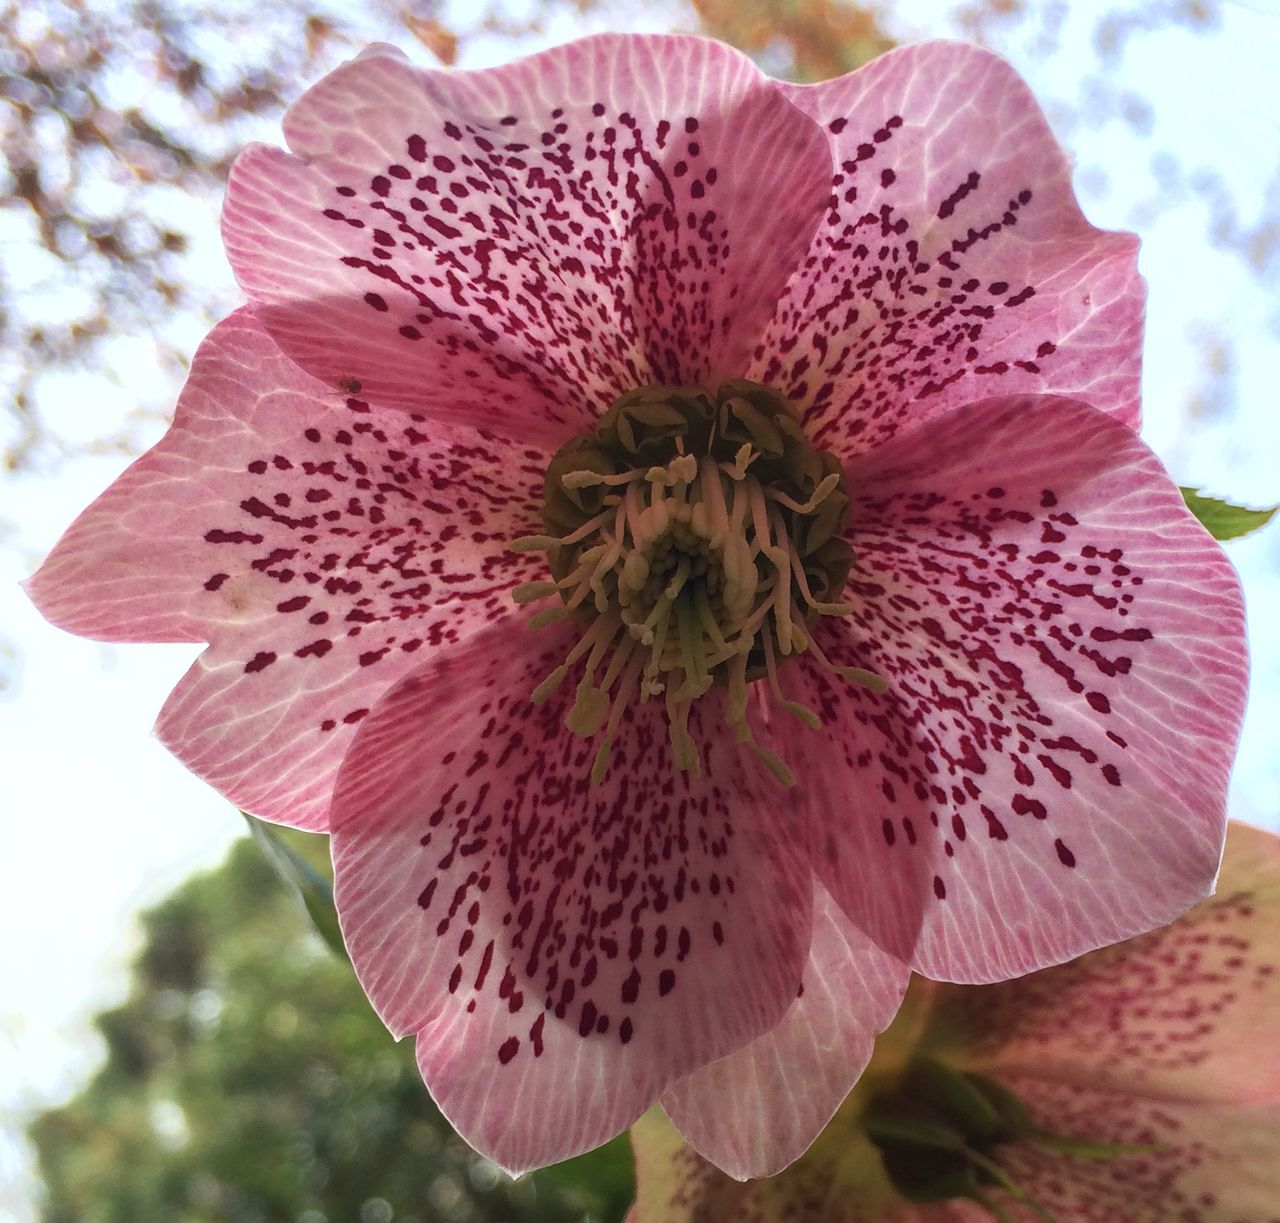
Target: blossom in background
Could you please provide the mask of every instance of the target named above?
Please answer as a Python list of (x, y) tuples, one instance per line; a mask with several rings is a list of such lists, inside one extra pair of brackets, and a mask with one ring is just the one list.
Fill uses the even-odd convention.
[(226, 248), (249, 301), (200, 347), (171, 431), (74, 524), (29, 588), (51, 620), (90, 637), (210, 643), (161, 712), (159, 735), (181, 759), (250, 813), (333, 834), (337, 908), (360, 981), (391, 1030), (416, 1036), (421, 1069), (443, 1111), (473, 1145), (513, 1171), (562, 1159), (620, 1132), (657, 1098), (699, 1151), (737, 1177), (776, 1171), (803, 1151), (853, 1084), (915, 970), (933, 978), (981, 983), (1027, 972), (1170, 920), (1207, 892), (1218, 860), (1227, 780), (1246, 687), (1237, 577), (1137, 434), (1142, 298), (1134, 238), (1091, 228), (1074, 202), (1067, 162), (1024, 85), (1001, 59), (959, 43), (906, 47), (841, 80), (804, 88), (772, 81), (726, 46), (691, 38), (602, 36), (482, 72), (423, 71), (377, 47), (320, 81), (285, 116), (290, 152), (252, 147), (234, 167), (224, 219)]
[[(932, 986), (917, 979), (901, 1019), (882, 1037), (865, 1078), (809, 1153), (778, 1178), (740, 1184), (698, 1157), (659, 1115), (646, 1116), (633, 1130), (639, 1198), (628, 1223), (773, 1223), (989, 1223), (996, 1215), (1021, 1223), (1051, 1218), (1062, 1223), (1275, 1223), (1280, 1217), (1280, 941), (1280, 837), (1237, 823), (1230, 830), (1218, 893), (1166, 928), (1013, 982), (987, 986)], [(912, 1142), (890, 1138), (914, 1132)]]

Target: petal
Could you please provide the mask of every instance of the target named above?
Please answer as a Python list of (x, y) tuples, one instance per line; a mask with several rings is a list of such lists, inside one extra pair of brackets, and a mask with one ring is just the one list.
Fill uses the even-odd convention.
[(564, 656), (574, 633), (562, 625), (544, 637), (513, 638), (506, 630), (482, 636), (401, 684), (383, 700), (359, 732), (337, 786), (333, 819), (336, 902), (352, 959), (367, 994), (393, 1033), (417, 1033), (419, 1065), (437, 1103), (470, 1144), (514, 1172), (560, 1160), (603, 1142), (629, 1125), (674, 1080), (754, 1039), (778, 1023), (798, 990), (810, 938), (810, 877), (802, 855), (776, 828), (759, 773), (738, 756), (738, 746), (699, 735), (705, 749), (702, 777), (675, 772), (669, 764), (664, 713), (654, 701), (635, 708), (618, 733), (609, 774), (600, 785), (589, 782), (593, 745), (561, 728), (570, 693), (535, 707), (528, 695)]
[(358, 723), (382, 692), (423, 660), (417, 649), (450, 646), (514, 610), (507, 588), (533, 574), (541, 561), (505, 551), (511, 538), (537, 528), (541, 465), (522, 451), (471, 431), (457, 432), (399, 412), (387, 415), (304, 374), (277, 349), (249, 311), (241, 311), (217, 326), (198, 352), (169, 433), (74, 522), (27, 588), (46, 617), (68, 630), (100, 639), (205, 641), (210, 644), (167, 702), (157, 729), (171, 751), (240, 806), (267, 819), (322, 829), (337, 767)]
[(605, 35), (579, 41), (505, 66), (476, 72), (423, 71), (384, 53), (360, 57), (323, 79), (291, 109), (284, 126), (294, 156), (261, 147), (246, 154), (233, 170), (224, 220), (225, 241), (236, 273), (277, 340), (304, 367), (328, 379), (358, 376), (372, 399), (555, 444), (585, 427), (622, 391), (646, 382), (708, 383), (739, 376), (819, 220), (831, 171), (825, 136), (747, 58), (719, 43), (687, 37)]
[(956, 987), (938, 991), (937, 1024), (959, 1046), (948, 1054), (976, 1067), (1056, 1079), (1160, 1098), (1236, 1101), (1280, 1098), (1280, 1036), (1275, 1025), (1280, 1009), (1280, 836), (1235, 823), (1230, 829), (1217, 894), (1174, 923), (1145, 936), (1092, 953), (1066, 965), (990, 988)]
[[(1236, 1106), (1160, 1101), (1027, 1077), (1006, 1080), (1042, 1127), (1081, 1141), (1148, 1146), (1150, 1151), (1105, 1159), (1073, 1158), (1027, 1146), (1002, 1147), (1000, 1160), (1016, 1183), (1057, 1220), (1121, 1220), (1128, 1223), (1276, 1223), (1280, 1218), (1280, 1105)], [(1043, 1218), (1002, 1199), (1014, 1221), (1028, 1223)]]
[(783, 86), (793, 101), (828, 131), (838, 168), (829, 213), (760, 347), (750, 375), (808, 404), (809, 435), (845, 458), (862, 453), (906, 427), (983, 396), (1046, 391), (1075, 395), (1137, 427), (1144, 288), (1136, 268), (1137, 241), (1134, 235), (1104, 232), (1087, 224), (1075, 200), (1068, 161), (1029, 90), (1007, 62), (973, 45), (935, 41), (890, 52), (849, 76), (811, 86)]
[[(1020, 975), (1166, 923), (1203, 897), (1212, 885), (1222, 843), (1226, 789), (1244, 704), (1246, 665), (1239, 580), (1221, 550), (1191, 516), (1155, 456), (1127, 426), (1088, 406), (1067, 400), (1009, 397), (958, 409), (898, 437), (846, 469), (853, 503), (849, 538), (858, 557), (844, 596), (855, 608), (827, 648), (837, 661), (871, 669), (888, 680), (881, 696), (831, 678), (803, 659), (788, 681), (842, 738), (842, 751), (815, 734), (794, 770), (827, 793), (814, 868), (855, 922), (929, 978), (977, 983)], [(913, 904), (920, 937), (912, 952), (906, 918), (885, 910), (888, 901)], [(878, 832), (882, 845), (869, 855), (866, 843)]]
[(665, 1111), (693, 1148), (735, 1179), (773, 1176), (802, 1155), (815, 1140), (859, 1078), (871, 1055), (875, 1036), (891, 1022), (906, 990), (909, 971), (904, 963), (880, 950), (846, 918), (824, 890), (815, 890), (814, 932), (800, 994), (779, 1025), (742, 1049), (694, 1072), (671, 1088), (661, 1099)]
[(878, 1153), (862, 1132), (852, 1111), (846, 1123), (844, 1110), (811, 1151), (779, 1176), (742, 1182), (731, 1179), (682, 1141), (679, 1132), (655, 1109), (632, 1126), (631, 1135), (636, 1167), (637, 1198), (626, 1223), (818, 1223), (990, 1223), (991, 1216), (968, 1202), (936, 1203), (924, 1206), (907, 1203), (895, 1193), (882, 1170)]

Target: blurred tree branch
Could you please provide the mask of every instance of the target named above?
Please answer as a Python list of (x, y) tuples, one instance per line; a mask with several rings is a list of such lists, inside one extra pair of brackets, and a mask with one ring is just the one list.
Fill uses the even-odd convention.
[[(217, 211), (228, 164), (249, 139), (276, 139), (286, 101), (361, 45), (376, 39), (419, 43), (436, 62), (450, 64), (481, 34), (514, 44), (567, 15), (626, 18), (631, 10), (617, 0), (534, 0), (515, 15), (499, 0), (451, 25), (444, 0), (224, 0), (0, 0), (0, 419), (0, 461), (9, 472), (49, 472), (70, 454), (136, 453), (160, 427), (195, 342), (209, 323), (240, 300), (215, 238)], [(741, 46), (777, 74), (810, 81), (847, 72), (910, 32), (904, 7), (844, 0), (669, 0), (671, 19)], [(1219, 23), (1220, 4), (1204, 0), (1116, 0), (1090, 14), (1093, 62), (1081, 65), (1080, 98), (1055, 115), (1061, 125), (1100, 125), (1117, 117), (1139, 132), (1152, 121), (1146, 100), (1122, 85), (1118, 65), (1140, 39), (1174, 26), (1210, 35)], [(1242, 216), (1228, 183), (1171, 152), (1154, 157), (1151, 214), (1187, 198), (1203, 201), (1210, 240), (1238, 253), (1259, 276), (1272, 274), (1280, 257), (1280, 206)], [(951, 0), (930, 20), (999, 48), (1017, 43), (1023, 55), (1046, 57), (1058, 49), (1071, 8), (1062, 0)]]

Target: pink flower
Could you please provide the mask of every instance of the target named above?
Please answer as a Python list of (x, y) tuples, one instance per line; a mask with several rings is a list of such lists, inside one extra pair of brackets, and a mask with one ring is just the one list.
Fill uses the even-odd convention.
[(940, 979), (980, 983), (1029, 971), (1170, 920), (1209, 890), (1221, 845), (1225, 789), (1246, 683), (1236, 576), (1136, 433), (1142, 295), (1133, 237), (1094, 230), (1076, 207), (1065, 158), (1022, 82), (994, 55), (956, 43), (913, 46), (822, 86), (778, 84), (728, 47), (697, 39), (605, 36), (482, 72), (423, 71), (377, 47), (320, 81), (285, 117), (290, 152), (252, 147), (234, 167), (224, 220), (227, 250), (251, 303), (218, 326), (198, 353), (171, 432), (74, 524), (30, 587), (55, 622), (103, 639), (209, 642), (160, 715), (159, 735), (190, 767), (251, 813), (333, 835), (337, 905), (360, 981), (392, 1031), (415, 1035), (423, 1074), (445, 1112), (474, 1146), (516, 1171), (567, 1157), (620, 1132), (658, 1097), (696, 1147), (735, 1176), (775, 1171), (804, 1150), (854, 1082), (915, 970)]
[[(1016, 981), (982, 987), (934, 986), (917, 978), (900, 1019), (881, 1038), (867, 1075), (810, 1152), (779, 1177), (740, 1185), (698, 1157), (659, 1115), (648, 1116), (633, 1130), (639, 1193), (630, 1223), (794, 1220), (801, 1223), (988, 1223), (996, 1217), (1022, 1223), (1052, 1218), (1057, 1223), (1271, 1223), (1280, 1217), (1280, 962), (1280, 837), (1243, 825), (1232, 825), (1217, 895), (1161, 930)], [(998, 1104), (1006, 1134), (981, 1138), (983, 1111), (969, 1093)], [(967, 1155), (943, 1144), (958, 1134), (970, 1145)], [(912, 1132), (916, 1139), (895, 1143), (887, 1134)], [(1018, 1190), (1000, 1188), (1000, 1175)]]

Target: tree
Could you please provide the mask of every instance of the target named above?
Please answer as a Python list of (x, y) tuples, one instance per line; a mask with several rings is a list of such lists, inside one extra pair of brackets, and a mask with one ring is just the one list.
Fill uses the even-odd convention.
[(625, 1137), (593, 1154), (513, 1183), (455, 1136), (421, 1084), (408, 1043), (398, 1047), (370, 1010), (347, 964), (320, 940), (254, 844), (242, 841), (221, 868), (191, 880), (142, 918), (145, 936), (126, 1002), (95, 1021), (107, 1047), (107, 1063), (68, 1105), (40, 1114), (30, 1126), (47, 1192), (43, 1217), (50, 1223), (129, 1223), (161, 1219), (175, 1223), (327, 1223), (497, 1223), (619, 1220), (632, 1195), (630, 1151)]

